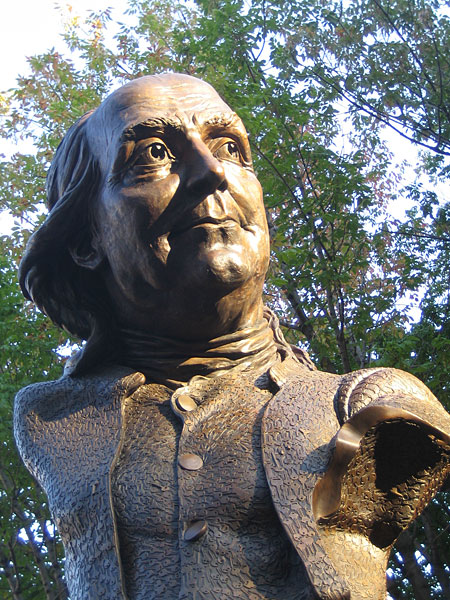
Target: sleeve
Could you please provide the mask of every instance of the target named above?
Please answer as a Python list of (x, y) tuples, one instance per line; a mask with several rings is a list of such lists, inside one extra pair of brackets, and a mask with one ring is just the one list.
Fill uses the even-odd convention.
[(396, 369), (372, 369), (347, 375), (338, 391), (336, 404), (341, 426), (335, 439), (335, 447), (330, 465), (315, 487), (313, 502), (315, 516), (319, 524), (329, 530), (338, 529), (362, 533), (376, 548), (389, 549), (398, 536), (422, 511), (443, 484), (450, 471), (450, 416), (424, 384), (411, 375)]
[(41, 435), (39, 414), (42, 412), (42, 406), (45, 406), (47, 398), (51, 395), (51, 389), (48, 391), (49, 385), (45, 383), (40, 383), (28, 386), (19, 391), (15, 398), (13, 420), (15, 441), (19, 453), (27, 469), (38, 482), (45, 490), (45, 474), (42, 468), (45, 461), (45, 455), (47, 451), (47, 440), (45, 436)]
[(394, 369), (370, 369), (342, 376), (296, 368), (291, 374), (272, 368), (271, 373), (280, 390), (268, 405), (264, 414), (262, 446), (264, 464), (275, 508), (288, 536), (302, 560), (316, 596), (322, 600), (384, 600), (386, 596), (386, 568), (391, 546), (401, 531), (420, 513), (442, 484), (449, 473), (450, 433), (450, 417), (430, 391), (413, 376)]

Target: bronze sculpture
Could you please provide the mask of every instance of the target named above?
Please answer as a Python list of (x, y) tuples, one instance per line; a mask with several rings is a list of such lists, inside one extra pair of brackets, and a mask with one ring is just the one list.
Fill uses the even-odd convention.
[(286, 344), (273, 314), (262, 306), (261, 292), (269, 257), (268, 236), (260, 185), (252, 169), (249, 145), (243, 124), (208, 84), (188, 76), (170, 74), (140, 78), (120, 88), (73, 126), (58, 149), (48, 177), (49, 218), (31, 240), (19, 272), (23, 292), (53, 320), (88, 341), (58, 381), (29, 386), (18, 394), (15, 413), (15, 437), (26, 465), (43, 486), (66, 548), (66, 573), (72, 599), (176, 600), (246, 598), (253, 600), (384, 599), (386, 562), (392, 542), (438, 490), (449, 470), (450, 417), (423, 384), (410, 375), (393, 369), (371, 369), (341, 376), (318, 372), (305, 353)]

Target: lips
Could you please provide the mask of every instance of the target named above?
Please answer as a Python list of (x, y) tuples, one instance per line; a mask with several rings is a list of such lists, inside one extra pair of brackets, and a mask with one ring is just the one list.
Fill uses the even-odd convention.
[(229, 194), (220, 194), (217, 192), (207, 198), (186, 214), (176, 223), (172, 229), (172, 235), (178, 235), (190, 229), (202, 226), (227, 226), (228, 223), (231, 226), (236, 224), (245, 229), (247, 224), (241, 209)]
[(192, 228), (204, 225), (208, 225), (208, 224), (220, 226), (228, 223), (232, 223), (236, 224), (241, 225), (239, 220), (230, 216), (220, 218), (214, 217), (207, 216), (209, 217), (205, 217), (193, 220), (191, 224), (186, 228)]
[(231, 217), (216, 218), (208, 216), (196, 219), (186, 221), (178, 227), (171, 232), (170, 237), (173, 238), (175, 236), (181, 235), (187, 231), (195, 228), (204, 226), (205, 227), (211, 226), (212, 227), (224, 227), (231, 226), (240, 225), (239, 221)]

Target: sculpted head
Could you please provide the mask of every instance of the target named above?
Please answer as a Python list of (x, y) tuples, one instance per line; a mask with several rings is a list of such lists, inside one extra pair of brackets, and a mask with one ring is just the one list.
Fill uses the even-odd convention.
[(261, 293), (269, 256), (268, 237), (261, 187), (253, 171), (247, 134), (241, 121), (207, 83), (185, 75), (166, 74), (137, 79), (115, 91), (94, 111), (85, 115), (70, 129), (57, 151), (48, 176), (49, 217), (31, 239), (20, 268), (20, 282), (25, 293), (58, 324), (86, 339), (96, 330), (120, 326), (188, 340), (212, 337), (254, 324), (262, 315)]

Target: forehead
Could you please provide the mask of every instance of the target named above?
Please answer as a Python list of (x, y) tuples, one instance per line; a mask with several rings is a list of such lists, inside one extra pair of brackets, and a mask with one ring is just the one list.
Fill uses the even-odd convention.
[[(91, 117), (89, 125), (89, 136), (92, 147), (97, 156), (111, 159), (124, 135), (127, 130), (152, 118), (175, 119), (188, 126), (197, 124), (221, 114), (231, 114), (231, 110), (210, 85), (196, 78), (184, 75), (167, 74), (156, 76), (147, 76), (133, 81), (117, 90), (104, 101)], [(242, 124), (242, 130), (245, 135), (245, 130)]]

